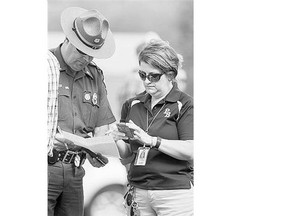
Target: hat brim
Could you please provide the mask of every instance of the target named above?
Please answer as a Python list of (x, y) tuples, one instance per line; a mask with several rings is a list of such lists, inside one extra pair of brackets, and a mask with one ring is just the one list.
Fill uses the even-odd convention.
[[(110, 57), (114, 54), (115, 50), (115, 42), (114, 38), (110, 29), (108, 31), (107, 36), (103, 45), (100, 49), (96, 50), (93, 49), (87, 46), (80, 41), (76, 34), (72, 29), (75, 18), (88, 10), (82, 8), (76, 7), (71, 7), (64, 10), (61, 15), (61, 25), (64, 33), (71, 43), (78, 49), (90, 56), (100, 59), (106, 59)], [(98, 12), (96, 13), (102, 14), (96, 10), (94, 10)]]

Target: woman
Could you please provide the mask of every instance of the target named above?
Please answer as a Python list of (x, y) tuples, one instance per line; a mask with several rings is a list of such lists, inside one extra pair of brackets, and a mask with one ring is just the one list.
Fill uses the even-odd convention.
[(129, 139), (124, 134), (117, 131), (113, 131), (113, 136), (116, 141), (122, 160), (131, 157), (132, 159), (128, 173), (129, 189), (125, 197), (128, 208), (128, 215), (139, 215), (144, 216), (148, 215), (183, 216), (188, 216), (193, 215), (193, 187), (192, 183), (193, 169), (193, 111), (192, 98), (188, 95), (178, 89), (175, 78), (179, 69), (181, 68), (182, 58), (168, 43), (160, 40), (153, 40), (139, 53), (139, 76), (143, 82), (146, 91), (126, 101), (123, 105), (121, 113), (121, 122), (126, 122), (126, 125), (134, 132), (134, 137)]

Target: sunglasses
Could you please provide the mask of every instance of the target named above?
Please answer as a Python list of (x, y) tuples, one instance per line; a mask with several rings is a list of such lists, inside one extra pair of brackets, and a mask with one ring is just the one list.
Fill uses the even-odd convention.
[(146, 73), (143, 71), (139, 70), (138, 73), (140, 77), (143, 80), (141, 81), (145, 81), (146, 79), (146, 78), (151, 82), (157, 82), (159, 81), (161, 77), (164, 73), (149, 73), (147, 76)]

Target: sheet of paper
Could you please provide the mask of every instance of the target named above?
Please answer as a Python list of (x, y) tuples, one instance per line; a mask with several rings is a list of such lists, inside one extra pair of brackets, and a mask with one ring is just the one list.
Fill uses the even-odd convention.
[(84, 138), (74, 134), (64, 131), (62, 131), (63, 136), (67, 139), (71, 141), (76, 145), (86, 148), (96, 153), (100, 153), (106, 156), (110, 156), (120, 158), (119, 152), (115, 142), (114, 141), (112, 137), (107, 135), (103, 136), (94, 137), (88, 138)]

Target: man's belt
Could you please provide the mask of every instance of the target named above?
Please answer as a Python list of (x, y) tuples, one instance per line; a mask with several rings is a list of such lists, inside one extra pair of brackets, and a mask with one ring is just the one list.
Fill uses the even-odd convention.
[(59, 161), (62, 161), (64, 163), (74, 163), (75, 158), (78, 154), (80, 158), (80, 164), (82, 164), (82, 161), (86, 158), (86, 154), (84, 152), (80, 151), (74, 151), (68, 150), (62, 151), (58, 151), (55, 149), (53, 149), (53, 155), (52, 157), (48, 156), (48, 164), (54, 164)]

